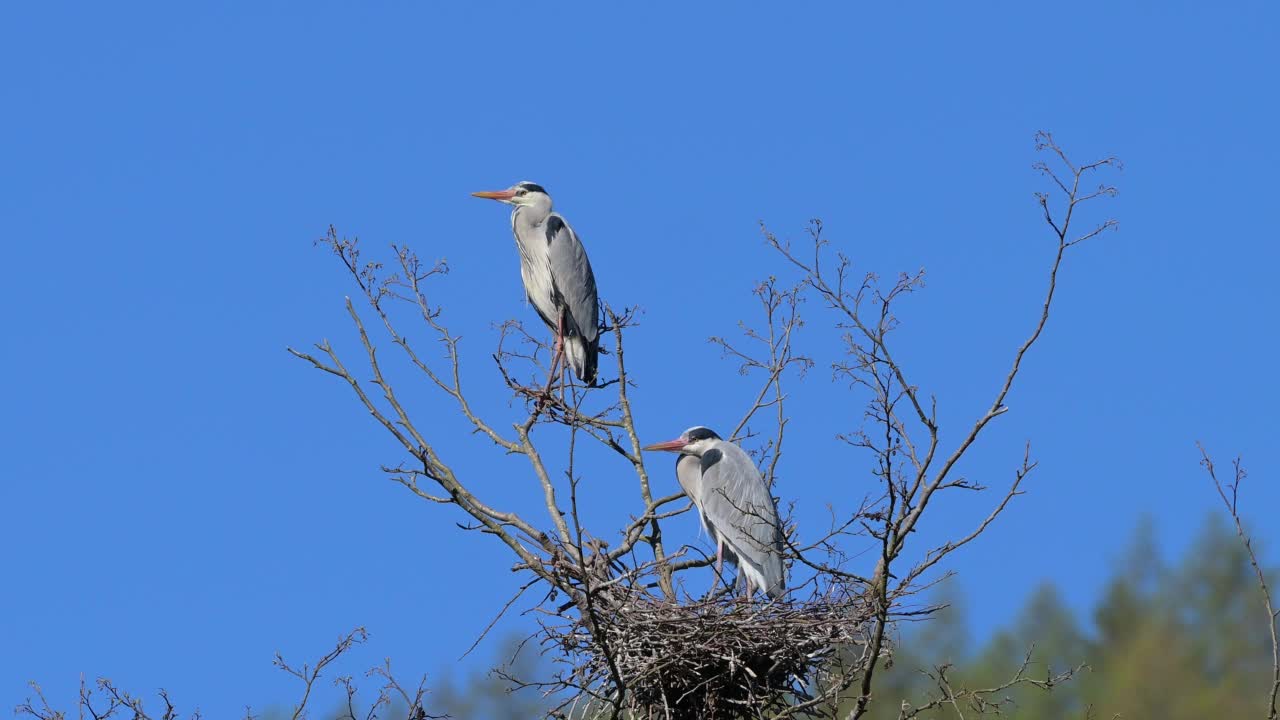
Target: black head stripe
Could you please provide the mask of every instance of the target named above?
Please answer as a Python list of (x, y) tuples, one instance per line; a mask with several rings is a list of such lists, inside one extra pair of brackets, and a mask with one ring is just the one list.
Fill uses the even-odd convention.
[(699, 426), (687, 430), (687, 438), (690, 442), (709, 439), (720, 439), (719, 435), (709, 428)]
[(531, 192), (538, 192), (546, 194), (545, 190), (542, 186), (529, 182), (522, 182), (517, 185), (521, 188)]

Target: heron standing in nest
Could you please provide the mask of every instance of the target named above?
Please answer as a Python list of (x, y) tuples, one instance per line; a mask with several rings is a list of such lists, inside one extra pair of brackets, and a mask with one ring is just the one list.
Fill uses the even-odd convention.
[(784, 539), (774, 500), (762, 476), (746, 452), (734, 443), (726, 441), (708, 427), (696, 426), (687, 430), (678, 439), (646, 446), (643, 450), (679, 452), (676, 465), (677, 480), (697, 510), (704, 529), (716, 544), (716, 569), (719, 574), (726, 555), (746, 578), (746, 597), (751, 597), (756, 589), (762, 589), (772, 599), (780, 598), (785, 592), (785, 568), (782, 555)]

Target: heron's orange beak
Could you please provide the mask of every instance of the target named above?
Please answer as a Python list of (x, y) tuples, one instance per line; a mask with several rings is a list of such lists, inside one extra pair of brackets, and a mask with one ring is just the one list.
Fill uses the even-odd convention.
[(688, 444), (688, 441), (681, 438), (654, 444), (641, 448), (645, 451), (678, 451)]
[(504, 190), (502, 191), (480, 191), (471, 193), (474, 197), (497, 200), (509, 200), (515, 196), (515, 192), (510, 190)]

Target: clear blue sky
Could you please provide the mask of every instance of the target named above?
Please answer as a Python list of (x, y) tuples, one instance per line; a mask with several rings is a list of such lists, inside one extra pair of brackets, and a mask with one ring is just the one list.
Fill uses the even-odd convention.
[[(1004, 415), (964, 469), (975, 480), (1007, 482), (1027, 438), (1042, 464), (1010, 515), (955, 559), (979, 629), (999, 626), (1038, 582), (1053, 578), (1079, 607), (1093, 599), (1139, 515), (1152, 514), (1170, 554), (1179, 552), (1216, 500), (1201, 475), (1193, 442), (1203, 438), (1222, 459), (1242, 452), (1254, 473), (1246, 498), (1268, 558), (1277, 561), (1280, 530), (1261, 521), (1276, 504), (1277, 310), (1277, 13), (1273, 5), (1238, 3), (1230, 13), (1191, 3), (1049, 6), (1004, 3), (901, 12), (837, 4), (563, 7), (545, 3), (368, 4), (324, 3), (109, 4), (9, 3), (0, 14), (0, 206), (5, 242), (0, 474), (0, 709), (21, 701), (29, 677), (68, 699), (82, 671), (144, 690), (161, 686), (215, 718), (293, 696), (269, 663), (274, 650), (309, 658), (357, 623), (374, 633), (352, 672), (392, 656), (401, 668), (435, 671), (458, 658), (516, 585), (506, 552), (490, 539), (457, 531), (451, 510), (422, 504), (378, 473), (398, 453), (340, 385), (284, 353), (325, 337), (356, 358), (341, 298), (353, 290), (331, 258), (311, 245), (330, 222), (374, 248), (402, 242), (454, 266), (438, 292), (472, 359), (476, 402), (500, 419), (508, 411), (488, 361), (495, 320), (534, 317), (523, 304), (505, 210), (467, 195), (528, 178), (544, 184), (587, 243), (605, 300), (647, 310), (631, 341), (642, 431), (662, 440), (693, 424), (731, 425), (752, 387), (704, 339), (752, 316), (751, 285), (780, 266), (760, 240), (757, 221), (795, 238), (812, 216), (867, 270), (929, 269), (929, 288), (903, 309), (902, 354), (953, 429), (982, 410), (1033, 318), (1051, 246), (1034, 207), (1033, 132), (1048, 128), (1080, 159), (1117, 154), (1127, 163), (1112, 211), (1122, 228), (1070, 257), (1057, 311)], [(850, 502), (871, 486), (865, 463), (832, 440), (859, 420), (860, 404), (817, 371), (794, 390), (795, 433), (777, 492), (817, 518), (825, 502)], [(521, 508), (532, 480), (459, 432), (457, 462)], [(617, 507), (635, 492), (603, 468), (588, 484), (593, 507)], [(972, 525), (984, 506), (965, 502), (940, 509), (935, 536)], [(813, 302), (805, 334), (821, 349), (831, 320)], [(672, 530), (695, 535), (688, 517)]]

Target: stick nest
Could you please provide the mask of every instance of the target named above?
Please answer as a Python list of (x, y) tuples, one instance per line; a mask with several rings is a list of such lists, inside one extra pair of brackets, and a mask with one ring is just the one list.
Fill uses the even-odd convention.
[(705, 600), (681, 604), (637, 594), (597, 608), (593, 619), (585, 617), (557, 639), (580, 660), (576, 673), (583, 686), (593, 686), (598, 697), (617, 698), (619, 679), (625, 687), (624, 705), (639, 717), (727, 719), (758, 717), (761, 710), (802, 701), (808, 696), (806, 685), (821, 680), (819, 670), (834, 652), (859, 644), (874, 610), (860, 597), (824, 598), (800, 602), (759, 603), (736, 600)]

